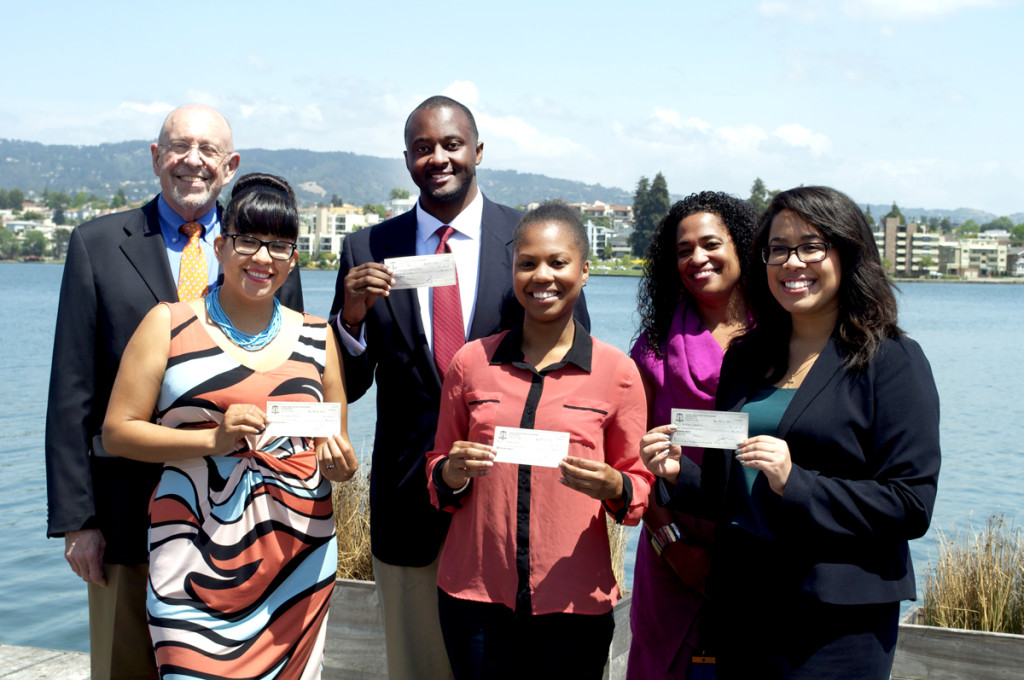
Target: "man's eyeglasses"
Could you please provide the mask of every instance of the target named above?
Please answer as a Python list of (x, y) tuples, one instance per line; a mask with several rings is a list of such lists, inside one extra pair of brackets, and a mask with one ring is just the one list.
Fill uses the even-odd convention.
[(212, 144), (192, 144), (182, 141), (172, 141), (165, 144), (157, 145), (165, 149), (175, 157), (180, 158), (186, 157), (190, 153), (193, 148), (196, 148), (201, 158), (206, 161), (213, 163), (218, 163), (228, 154)]
[(233, 247), (235, 252), (242, 255), (255, 255), (264, 245), (272, 259), (287, 260), (292, 256), (297, 246), (292, 242), (279, 240), (265, 241), (249, 235), (239, 234), (225, 234), (224, 237), (232, 239)]
[(796, 253), (797, 259), (806, 264), (821, 262), (827, 257), (828, 250), (831, 248), (831, 244), (824, 242), (809, 242), (792, 247), (777, 245), (768, 246), (761, 249), (762, 260), (765, 264), (774, 266), (783, 265), (788, 262), (793, 253)]

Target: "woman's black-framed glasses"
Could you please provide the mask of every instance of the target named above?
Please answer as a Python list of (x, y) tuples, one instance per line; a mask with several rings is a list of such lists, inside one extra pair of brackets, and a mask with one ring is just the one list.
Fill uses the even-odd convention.
[(799, 260), (806, 264), (821, 262), (827, 257), (828, 250), (831, 248), (831, 244), (824, 242), (809, 242), (793, 247), (778, 245), (767, 246), (761, 249), (761, 254), (763, 262), (768, 265), (778, 266), (787, 263), (794, 252)]
[(235, 252), (242, 255), (255, 255), (264, 245), (272, 259), (287, 260), (292, 256), (297, 246), (292, 242), (279, 240), (265, 241), (246, 234), (224, 234), (225, 238), (231, 238)]

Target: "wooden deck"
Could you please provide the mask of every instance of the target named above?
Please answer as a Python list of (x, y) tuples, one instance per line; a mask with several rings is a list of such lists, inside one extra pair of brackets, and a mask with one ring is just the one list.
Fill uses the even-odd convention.
[(5, 645), (0, 644), (0, 680), (89, 680), (90, 676), (89, 655), (84, 653)]

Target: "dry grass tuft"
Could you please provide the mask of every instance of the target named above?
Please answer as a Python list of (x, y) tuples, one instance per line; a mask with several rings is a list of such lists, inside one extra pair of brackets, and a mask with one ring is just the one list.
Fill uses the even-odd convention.
[(370, 581), (374, 580), (371, 552), (369, 511), (369, 460), (363, 460), (354, 476), (346, 482), (333, 484), (332, 494), (334, 509), (338, 548), (338, 562), (337, 577), (341, 578)]
[(627, 532), (625, 527), (617, 523), (607, 514), (605, 515), (610, 547), (612, 569), (621, 595), (623, 596), (628, 592), (625, 587), (626, 583), (624, 576), (624, 566), (627, 548)]
[(1024, 530), (1007, 522), (1004, 516), (993, 515), (982, 532), (972, 531), (966, 540), (960, 541), (959, 533), (950, 538), (938, 532), (938, 563), (930, 569), (925, 581), (923, 615), (925, 625), (1002, 633), (1024, 634)]

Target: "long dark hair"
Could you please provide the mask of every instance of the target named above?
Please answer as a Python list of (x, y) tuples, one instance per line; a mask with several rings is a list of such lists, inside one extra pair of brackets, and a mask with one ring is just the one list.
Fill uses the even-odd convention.
[(857, 371), (868, 366), (884, 339), (901, 336), (903, 332), (898, 326), (898, 307), (892, 283), (884, 271), (871, 229), (859, 207), (845, 194), (829, 187), (811, 186), (791, 189), (775, 196), (760, 219), (754, 245), (756, 256), (752, 257), (747, 290), (748, 303), (752, 316), (752, 325), (735, 343), (758, 367), (763, 369), (769, 383), (777, 382), (788, 369), (788, 346), (792, 328), (791, 318), (771, 293), (767, 284), (767, 268), (760, 256), (760, 250), (768, 244), (773, 217), (784, 211), (791, 211), (817, 229), (840, 257), (839, 315), (832, 335), (842, 355), (844, 366)]
[(674, 312), (681, 301), (696, 303), (681, 282), (676, 257), (677, 227), (683, 219), (696, 213), (712, 213), (722, 220), (732, 240), (740, 263), (741, 277), (738, 285), (743, 286), (748, 268), (748, 260), (757, 220), (757, 213), (750, 204), (722, 192), (705, 191), (693, 194), (673, 205), (653, 233), (646, 251), (643, 277), (638, 290), (638, 307), (641, 320), (639, 332), (646, 334), (649, 348), (659, 357), (663, 357), (663, 346), (666, 341)]
[(294, 191), (283, 178), (265, 173), (251, 173), (243, 176), (237, 180), (232, 190), (231, 199), (223, 215), (224, 233), (257, 234), (268, 234), (290, 241), (296, 241), (298, 234), (299, 220)]

